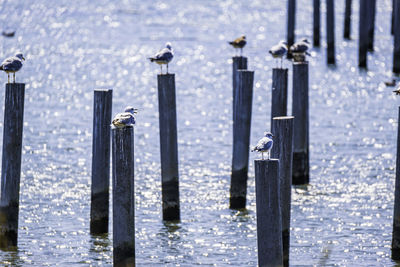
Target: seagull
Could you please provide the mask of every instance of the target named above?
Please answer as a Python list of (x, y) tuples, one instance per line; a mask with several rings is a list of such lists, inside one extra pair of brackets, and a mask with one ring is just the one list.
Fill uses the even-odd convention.
[(173, 52), (170, 41), (169, 43), (168, 41), (165, 46), (165, 47), (152, 57), (148, 58), (151, 62), (155, 62), (160, 65), (161, 69), (161, 75), (162, 73), (162, 64), (166, 64), (167, 66), (167, 75), (168, 73), (168, 63), (172, 60), (174, 55)]
[(262, 160), (264, 160), (263, 154), (264, 152), (268, 153), (268, 159), (270, 159), (270, 151), (273, 145), (273, 139), (272, 141), (273, 136), (272, 133), (268, 132), (264, 132), (264, 137), (259, 140), (256, 146), (255, 146), (251, 149), (252, 153), (254, 151), (261, 152), (262, 154)]
[(7, 58), (2, 62), (0, 66), (0, 70), (2, 70), (6, 72), (8, 76), (8, 83), (10, 83), (9, 74), (9, 73), (13, 73), (14, 82), (15, 84), (15, 72), (19, 71), (22, 67), (23, 65), (22, 61), (25, 60), (22, 53), (17, 53), (15, 56)]
[(281, 69), (282, 67), (282, 58), (287, 54), (288, 46), (286, 41), (280, 41), (279, 44), (273, 46), (269, 51), (269, 52), (273, 57), (274, 58), (280, 58), (281, 60)]
[(396, 95), (400, 95), (400, 84), (395, 88), (397, 89), (393, 91)]
[(311, 55), (306, 51), (309, 49), (310, 45), (309, 41), (305, 38), (304, 38), (297, 42), (291, 46), (289, 50), (293, 55), (295, 61), (298, 62), (303, 62), (305, 59), (305, 55)]
[(123, 128), (129, 126), (133, 126), (135, 123), (135, 119), (134, 114), (137, 114), (138, 110), (130, 106), (126, 107), (123, 113), (118, 113), (114, 118), (112, 121), (112, 125), (116, 127), (117, 128)]
[(242, 50), (243, 48), (246, 44), (246, 38), (243, 34), (242, 36), (238, 38), (233, 41), (229, 42), (227, 42), (235, 48), (235, 49), (240, 48), (240, 53), (242, 56)]

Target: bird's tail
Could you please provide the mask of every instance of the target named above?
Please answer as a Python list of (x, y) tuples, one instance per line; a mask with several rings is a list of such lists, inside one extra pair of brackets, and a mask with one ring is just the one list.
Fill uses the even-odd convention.
[(305, 54), (309, 56), (311, 56), (311, 54), (310, 53), (306, 51)]
[(3, 66), (0, 66), (0, 70), (4, 70)]
[(232, 41), (228, 42), (228, 44), (233, 45), (234, 43), (235, 42)]
[(256, 147), (252, 147), (251, 149), (251, 153), (252, 152), (256, 151)]
[(148, 59), (152, 62), (156, 59), (151, 57), (149, 58)]

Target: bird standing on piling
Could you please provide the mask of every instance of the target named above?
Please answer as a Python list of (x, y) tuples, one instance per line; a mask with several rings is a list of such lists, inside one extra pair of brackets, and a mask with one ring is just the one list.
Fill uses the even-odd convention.
[(234, 47), (236, 49), (240, 48), (240, 55), (242, 55), (242, 50), (243, 48), (246, 44), (246, 38), (243, 34), (242, 36), (238, 38), (233, 41), (229, 42), (228, 43)]
[(280, 58), (281, 60), (281, 69), (282, 67), (282, 58), (286, 55), (288, 50), (288, 46), (286, 41), (280, 41), (279, 44), (273, 46), (269, 51), (269, 52), (272, 56), (272, 57), (277, 59)]
[(167, 42), (165, 46), (165, 47), (152, 57), (148, 58), (151, 62), (155, 62), (160, 65), (161, 70), (161, 74), (163, 74), (162, 71), (162, 65), (165, 64), (167, 65), (167, 70), (166, 74), (168, 74), (168, 64), (173, 58), (173, 52), (172, 47), (170, 42)]
[(309, 49), (310, 45), (309, 41), (305, 38), (304, 38), (297, 42), (290, 47), (289, 51), (293, 56), (295, 62), (304, 62), (305, 60), (305, 55), (311, 55), (306, 51)]
[(264, 160), (263, 153), (268, 153), (268, 159), (270, 159), (270, 150), (272, 149), (273, 143), (273, 139), (272, 141), (273, 136), (272, 133), (268, 132), (264, 132), (264, 137), (259, 140), (256, 146), (254, 146), (251, 150), (253, 153), (254, 151), (261, 152), (262, 154), (262, 160)]
[(15, 84), (15, 72), (19, 71), (22, 67), (23, 65), (22, 61), (25, 60), (22, 53), (17, 53), (15, 56), (7, 58), (2, 62), (0, 66), (0, 70), (2, 70), (6, 72), (8, 76), (8, 83), (10, 83), (10, 79), (9, 74), (12, 73), (13, 73), (13, 81)]
[(132, 126), (134, 125), (136, 121), (135, 120), (134, 114), (137, 114), (138, 110), (130, 106), (126, 107), (123, 113), (118, 113), (114, 118), (112, 121), (112, 125), (118, 128), (123, 128), (128, 126)]

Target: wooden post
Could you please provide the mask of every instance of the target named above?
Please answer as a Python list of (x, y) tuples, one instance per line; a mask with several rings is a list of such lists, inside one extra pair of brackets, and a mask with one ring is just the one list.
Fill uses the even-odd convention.
[[(288, 0), (288, 15), (287, 34), (287, 41), (288, 47), (289, 47), (294, 44), (295, 38), (295, 17), (296, 1), (294, 0)], [(288, 57), (290, 56), (288, 53)]]
[[(396, 170), (395, 190), (394, 205), (393, 225), (392, 242), (392, 249), (391, 258), (394, 260), (400, 260), (400, 123), (398, 123), (397, 147)], [(398, 121), (400, 120), (400, 108), (399, 106)]]
[(360, 0), (360, 11), (359, 32), (359, 51), (358, 66), (361, 68), (367, 68), (367, 59), (368, 39), (368, 16), (366, 15), (368, 11), (368, 1), (370, 0)]
[(113, 186), (113, 260), (114, 266), (135, 266), (135, 211), (134, 206), (135, 202), (134, 193), (134, 131), (132, 126), (121, 128), (112, 128), (112, 170), (113, 174), (112, 178)]
[(235, 121), (235, 113), (234, 104), (236, 101), (236, 99), (235, 90), (238, 79), (237, 71), (240, 70), (247, 70), (247, 57), (237, 56), (236, 56), (231, 59), (233, 59), (232, 70), (232, 82), (233, 88), (232, 86), (233, 92), (233, 121)]
[(112, 109), (112, 89), (94, 89), (94, 96), (93, 121), (92, 159), (92, 176), (91, 191), (90, 230), (91, 234), (99, 234), (108, 232), (109, 211), (109, 194), (110, 172), (110, 129)]
[(272, 126), (272, 121), (274, 117), (283, 116), (287, 116), (287, 112), (288, 82), (288, 68), (283, 69), (279, 68), (273, 68), (272, 86), (271, 119), (271, 128)]
[(290, 221), (291, 199), (292, 173), (293, 145), (293, 123), (294, 117), (290, 116), (285, 117), (274, 117), (271, 129), (273, 134), (274, 145), (271, 152), (271, 157), (279, 159), (280, 200), (280, 204), (282, 216), (282, 234), (283, 256), (283, 264), (285, 267), (289, 266), (290, 231)]
[(269, 266), (283, 266), (282, 243), (282, 237), (281, 214), (280, 204), (279, 161), (278, 159), (271, 159), (269, 160), (255, 160), (256, 201), (257, 223), (258, 262), (260, 267)]
[(6, 248), (12, 246), (17, 246), (18, 234), (19, 199), (21, 167), (21, 159), (23, 132), (24, 99), (25, 91), (25, 84), (21, 83), (6, 83), (3, 139), (2, 162), (1, 181), (0, 216), (0, 248)]
[(345, 8), (344, 25), (344, 38), (350, 40), (351, 26), (351, 14), (352, 0), (346, 0), (345, 4)]
[(399, 74), (400, 72), (400, 3), (396, 2), (395, 6), (394, 23), (394, 41), (393, 70), (394, 73)]
[(238, 70), (238, 82), (236, 88), (236, 101), (234, 104), (234, 108), (236, 114), (236, 118), (233, 122), (233, 147), (232, 168), (230, 194), (230, 209), (242, 209), (246, 207), (246, 200), (249, 154), (251, 118), (252, 112), (253, 84), (254, 78), (254, 71), (242, 70)]
[(327, 51), (327, 60), (328, 64), (335, 64), (335, 40), (334, 29), (335, 25), (334, 18), (334, 0), (327, 0)]
[(374, 32), (375, 26), (376, 0), (370, 0), (369, 4), (368, 2), (368, 7), (369, 15), (367, 16), (369, 21), (368, 26), (368, 50), (370, 51), (374, 51)]
[(315, 47), (319, 47), (320, 45), (320, 0), (313, 0), (313, 44)]
[(293, 162), (293, 177), (292, 182), (294, 185), (307, 184), (309, 183), (309, 122), (308, 99), (308, 62), (293, 62), (293, 84), (292, 111), (294, 118), (294, 139)]
[(162, 75), (158, 75), (158, 89), (159, 111), (160, 142), (162, 190), (162, 198), (163, 220), (169, 221), (180, 220), (179, 184), (178, 156), (177, 133), (176, 103), (175, 90), (175, 74), (164, 74)]

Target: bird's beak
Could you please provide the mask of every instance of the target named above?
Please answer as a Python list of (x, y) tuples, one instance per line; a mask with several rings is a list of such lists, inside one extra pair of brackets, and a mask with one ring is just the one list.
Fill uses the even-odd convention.
[(138, 109), (134, 109), (134, 114), (137, 114), (138, 113)]
[(25, 58), (23, 57), (22, 58), (25, 62)]

